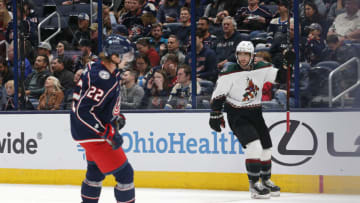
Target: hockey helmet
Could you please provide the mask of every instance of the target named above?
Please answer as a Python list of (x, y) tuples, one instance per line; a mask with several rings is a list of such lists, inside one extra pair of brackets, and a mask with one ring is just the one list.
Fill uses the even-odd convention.
[(129, 61), (133, 60), (134, 56), (134, 49), (132, 46), (130, 41), (122, 36), (117, 34), (112, 34), (106, 38), (105, 43), (104, 41), (103, 51), (106, 57), (110, 57), (114, 54), (119, 56), (122, 59), (120, 60), (125, 60)]
[(238, 57), (238, 53), (241, 52), (250, 53), (250, 58), (248, 66), (249, 65), (250, 65), (253, 59), (254, 55), (254, 51), (255, 49), (253, 43), (250, 41), (242, 41), (237, 45), (236, 49), (235, 56), (237, 60), (237, 63), (240, 65)]

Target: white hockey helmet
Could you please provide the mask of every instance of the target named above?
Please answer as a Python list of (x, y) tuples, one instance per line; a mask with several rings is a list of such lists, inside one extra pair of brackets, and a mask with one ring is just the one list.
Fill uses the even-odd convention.
[(237, 45), (236, 49), (235, 56), (237, 60), (237, 63), (240, 65), (238, 57), (238, 53), (241, 52), (250, 53), (250, 58), (248, 66), (249, 65), (250, 65), (254, 57), (254, 51), (255, 49), (253, 43), (250, 41), (242, 41)]

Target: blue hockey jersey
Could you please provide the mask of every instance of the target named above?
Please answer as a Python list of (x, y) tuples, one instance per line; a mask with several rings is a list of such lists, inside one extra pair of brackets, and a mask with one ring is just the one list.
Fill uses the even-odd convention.
[(100, 61), (89, 66), (88, 64), (75, 88), (73, 96), (73, 101), (71, 115), (71, 129), (73, 138), (78, 141), (89, 142), (104, 140), (98, 135), (105, 131), (105, 124), (109, 123), (120, 114), (120, 100), (121, 102), (120, 93), (120, 71), (116, 69), (113, 73), (110, 73)]

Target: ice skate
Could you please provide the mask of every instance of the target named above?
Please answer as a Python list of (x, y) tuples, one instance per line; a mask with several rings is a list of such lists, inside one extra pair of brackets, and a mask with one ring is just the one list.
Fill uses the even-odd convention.
[(250, 183), (250, 188), (251, 198), (256, 199), (269, 199), (270, 197), (270, 191), (268, 189), (264, 188), (262, 184), (259, 181), (255, 183)]
[(262, 183), (263, 187), (269, 190), (270, 190), (271, 196), (276, 197), (280, 196), (280, 187), (276, 185), (269, 179), (265, 181), (262, 181)]

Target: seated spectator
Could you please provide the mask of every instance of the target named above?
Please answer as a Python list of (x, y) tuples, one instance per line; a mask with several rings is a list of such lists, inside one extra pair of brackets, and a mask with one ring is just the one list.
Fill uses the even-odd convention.
[[(49, 61), (52, 61), (54, 57), (51, 53), (52, 49), (51, 45), (47, 42), (44, 41), (44, 42), (39, 43), (38, 47), (37, 48), (37, 55), (44, 55), (48, 57)], [(50, 72), (54, 72), (53, 71), (51, 64), (50, 64), (49, 68), (48, 66)]]
[(38, 110), (59, 110), (63, 101), (64, 97), (63, 91), (61, 90), (61, 86), (59, 81), (56, 77), (52, 76), (49, 76), (46, 80), (44, 86), (45, 92), (40, 96), (39, 100), (39, 104), (37, 107)]
[(164, 108), (168, 98), (170, 90), (169, 87), (169, 80), (168, 80), (166, 72), (163, 70), (158, 69), (154, 72), (153, 76), (149, 79), (144, 90), (145, 93), (142, 106), (145, 108), (150, 109), (162, 109)]
[(306, 3), (310, 1), (312, 1), (316, 6), (320, 15), (325, 16), (327, 11), (327, 6), (325, 4), (326, 1), (322, 0), (303, 0), (298, 3), (300, 3), (299, 5), (299, 9), (300, 17), (304, 17), (305, 16), (305, 12), (307, 12), (303, 9), (307, 9), (304, 7), (304, 3)]
[[(195, 0), (195, 21), (198, 21), (200, 17), (202, 17), (204, 14), (205, 7), (202, 2), (202, 0)], [(187, 7), (190, 11), (191, 9), (191, 0), (183, 0), (182, 8), (183, 7)]]
[[(8, 51), (8, 67), (12, 68), (12, 72), (15, 73), (14, 60), (14, 46), (13, 42), (9, 44)], [(32, 74), (32, 68), (30, 62), (26, 57), (25, 60), (25, 70), (24, 75), (25, 79), (31, 72)], [(21, 71), (20, 67), (21, 63), (22, 62), (18, 61), (18, 77), (19, 79), (21, 75)], [(20, 54), (18, 51), (18, 55)]]
[[(97, 52), (99, 51), (98, 48), (98, 23), (92, 23), (90, 27), (90, 39), (92, 43), (91, 44), (91, 52), (92, 52), (96, 55), (100, 54)], [(114, 28), (112, 30), (114, 33)]]
[(225, 17), (223, 21), (222, 21), (223, 35), (219, 36), (216, 42), (216, 45), (215, 52), (217, 56), (218, 64), (217, 62), (217, 67), (220, 71), (222, 69), (225, 63), (230, 62), (235, 62), (236, 60), (234, 55), (237, 44), (241, 41), (242, 41), (240, 33), (236, 31), (237, 26), (236, 22), (233, 17), (227, 16), (229, 17)]
[(60, 82), (61, 87), (62, 87), (65, 94), (72, 89), (74, 85), (73, 82), (74, 77), (74, 73), (64, 68), (64, 62), (60, 57), (56, 57), (58, 58), (53, 59), (52, 63), (53, 69), (54, 70), (53, 74)]
[(346, 0), (345, 5), (346, 13), (343, 13), (337, 16), (330, 29), (329, 28), (328, 36), (331, 35), (335, 34), (339, 36), (339, 37), (340, 42), (347, 40), (356, 41), (360, 41), (360, 17), (359, 4), (360, 4), (358, 0)]
[(164, 63), (161, 67), (161, 69), (165, 71), (167, 73), (167, 77), (170, 82), (169, 83), (169, 88), (171, 89), (177, 82), (177, 72), (179, 64), (178, 58), (173, 54), (169, 54)]
[(79, 69), (83, 69), (88, 62), (91, 61), (95, 62), (98, 61), (98, 56), (95, 55), (91, 50), (91, 41), (87, 39), (82, 39), (79, 44), (79, 48), (81, 52), (81, 55), (76, 58), (74, 64), (73, 71), (71, 72), (75, 72)]
[(73, 36), (72, 42), (72, 46), (77, 47), (79, 46), (80, 40), (85, 39), (90, 40), (90, 30), (89, 26), (90, 20), (89, 15), (85, 13), (80, 13), (78, 16), (78, 28), (75, 32)]
[(239, 8), (243, 7), (247, 5), (247, 1), (243, 0), (239, 1), (223, 0), (215, 0), (211, 1), (207, 1), (209, 2), (205, 8), (204, 15), (202, 16), (207, 17), (209, 17), (210, 22), (211, 21), (215, 21), (215, 19), (218, 13), (224, 11), (225, 9), (228, 13), (228, 15), (234, 16), (238, 8)]
[(13, 80), (14, 76), (12, 71), (13, 70), (9, 69), (7, 61), (4, 59), (6, 58), (0, 57), (0, 77), (2, 81), (2, 83), (0, 85), (5, 83), (10, 80)]
[(15, 89), (14, 84), (14, 80), (9, 80), (9, 81), (5, 83), (5, 91), (6, 89), (5, 95), (2, 96), (6, 99), (5, 102), (4, 104), (3, 102), (2, 110), (5, 111), (9, 111), (16, 110), (15, 107), (14, 99)]
[(323, 51), (325, 48), (325, 39), (324, 41), (321, 37), (322, 26), (317, 23), (314, 23), (309, 26), (309, 34), (307, 39), (307, 43), (305, 45), (305, 52), (304, 50), (305, 57), (308, 63), (312, 64), (310, 65), (314, 65), (317, 63), (321, 61), (321, 55)]
[(183, 51), (186, 51), (185, 48), (187, 45), (191, 30), (191, 23), (190, 18), (191, 20), (190, 10), (186, 7), (182, 7), (180, 13), (180, 17), (179, 21), (181, 24), (181, 26), (177, 27), (177, 29), (172, 31), (174, 32), (172, 33), (176, 34), (177, 38), (178, 39), (180, 44), (180, 48), (183, 48)]
[(144, 92), (143, 88), (136, 84), (137, 78), (137, 72), (134, 70), (128, 70), (123, 73), (121, 84), (121, 108), (124, 109), (136, 109), (140, 108), (141, 102), (143, 98), (144, 94)]
[[(216, 55), (214, 51), (208, 47), (203, 44), (204, 35), (205, 33), (200, 30), (199, 29), (196, 33), (196, 75), (198, 80), (206, 80), (211, 81), (215, 83), (217, 79), (218, 71), (216, 65)], [(192, 59), (191, 53), (190, 51), (186, 58), (185, 62), (189, 65), (191, 66), (192, 62), (191, 58)]]
[[(178, 82), (176, 84), (172, 89), (170, 93), (170, 95), (165, 106), (165, 109), (191, 109), (192, 107), (192, 88), (191, 73), (191, 69), (188, 65), (184, 64), (178, 68), (177, 75)], [(201, 91), (201, 87), (199, 83), (200, 82), (196, 82), (197, 86), (196, 91), (197, 91), (197, 95), (199, 95)]]
[(37, 106), (38, 100), (40, 96), (44, 93), (45, 88), (44, 87), (45, 81), (51, 74), (49, 70), (46, 68), (49, 66), (49, 62), (47, 56), (43, 55), (39, 55), (41, 56), (37, 56), (34, 66), (35, 71), (33, 73), (29, 74), (24, 83), (25, 87), (25, 95), (29, 97), (29, 98), (35, 109)]
[(7, 29), (7, 27), (9, 23), (12, 19), (12, 17), (6, 7), (6, 2), (4, 0), (0, 0), (0, 41), (5, 39), (5, 33)]
[(138, 49), (139, 53), (146, 55), (149, 58), (151, 66), (154, 67), (159, 65), (160, 63), (160, 57), (159, 55), (154, 48), (150, 46), (150, 43), (148, 39), (142, 38), (136, 42), (137, 51)]
[(140, 87), (144, 87), (146, 80), (145, 76), (146, 76), (150, 69), (151, 69), (150, 62), (146, 55), (142, 54), (138, 54), (140, 55), (137, 55), (134, 61), (134, 71), (135, 69), (138, 73), (138, 76), (137, 83)]
[[(142, 10), (141, 20), (142, 22), (143, 27), (143, 31), (142, 36), (144, 37), (148, 37), (151, 33), (153, 26), (153, 25), (157, 24), (156, 13), (156, 8), (153, 3), (149, 2), (146, 2)], [(161, 25), (160, 28), (162, 33), (162, 29)], [(162, 34), (161, 32), (161, 36)]]
[[(224, 18), (228, 16), (229, 16), (229, 12), (226, 10), (222, 11), (221, 10), (218, 14), (217, 12), (216, 18), (213, 19), (209, 18), (210, 21), (209, 32), (213, 34), (218, 37), (222, 35), (223, 33), (222, 23)], [(214, 47), (213, 49), (215, 49)]]
[(346, 44), (342, 43), (336, 35), (329, 35), (326, 40), (327, 44), (327, 48), (323, 50), (322, 54), (321, 61), (336, 61), (340, 63), (340, 64), (345, 62), (353, 57), (359, 57), (359, 54), (356, 48), (350, 44)]
[(160, 64), (163, 65), (169, 55), (171, 54), (175, 54), (178, 58), (179, 64), (183, 64), (185, 61), (185, 56), (181, 50), (180, 52), (179, 46), (179, 42), (176, 36), (177, 35), (170, 35), (167, 42), (167, 52), (161, 59)]
[(125, 0), (123, 4), (123, 5), (122, 9), (118, 11), (115, 15), (118, 23), (121, 24), (122, 24), (122, 22), (124, 18), (124, 17), (130, 10), (130, 6), (131, 0)]
[(247, 7), (243, 7), (237, 10), (235, 17), (236, 21), (240, 28), (245, 30), (249, 32), (254, 31), (266, 31), (269, 23), (272, 18), (272, 14), (268, 9), (264, 7), (259, 5), (259, 0), (248, 0), (248, 5)]
[(328, 23), (326, 20), (323, 15), (319, 14), (318, 8), (317, 8), (316, 4), (311, 1), (306, 1), (305, 4), (305, 17), (301, 19), (301, 21), (300, 23), (302, 28), (301, 33), (303, 37), (307, 37), (309, 33), (309, 26), (313, 23), (318, 23), (322, 28), (321, 38), (324, 40), (326, 36), (327, 31), (329, 26), (328, 27)]
[(73, 67), (73, 62), (71, 58), (65, 54), (65, 50), (66, 51), (70, 49), (69, 44), (67, 41), (59, 41), (56, 47), (56, 49), (57, 57), (61, 58), (64, 62), (64, 65), (67, 70), (72, 71)]
[(126, 13), (120, 21), (120, 24), (122, 24), (126, 26), (129, 31), (129, 35), (135, 36), (136, 35), (141, 35), (142, 33), (142, 28), (143, 24), (141, 20), (142, 10), (142, 5), (144, 4), (144, 0), (130, 0), (129, 10), (130, 11)]
[(212, 35), (209, 31), (210, 21), (205, 17), (200, 17), (197, 23), (197, 29), (203, 32), (204, 32), (204, 37), (203, 41), (204, 45), (210, 48), (211, 49), (215, 49), (216, 39), (217, 39), (215, 35)]
[(334, 1), (331, 5), (327, 14), (327, 19), (331, 22), (333, 22), (338, 15), (344, 13), (345, 11), (345, 0), (336, 0), (338, 1)]
[(163, 55), (166, 49), (166, 46), (168, 39), (162, 37), (162, 27), (160, 23), (152, 25), (151, 31), (151, 35), (150, 42), (153, 46), (155, 49), (159, 54), (161, 56)]
[(180, 14), (180, 8), (181, 8), (178, 0), (164, 0), (164, 2), (163, 4), (159, 6), (159, 9), (157, 13), (157, 18), (159, 22), (163, 24), (166, 23), (172, 23), (177, 22), (177, 18)]
[(280, 16), (272, 19), (270, 22), (268, 30), (269, 34), (270, 33), (274, 40), (276, 40), (280, 37), (287, 34), (288, 32), (288, 30), (289, 10), (288, 10), (290, 2), (287, 0), (280, 0), (278, 4), (278, 12)]

